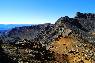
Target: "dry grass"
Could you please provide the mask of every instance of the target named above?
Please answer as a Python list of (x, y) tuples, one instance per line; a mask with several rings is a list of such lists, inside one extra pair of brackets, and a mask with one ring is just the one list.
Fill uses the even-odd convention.
[[(92, 63), (92, 61), (90, 57), (89, 59), (85, 59), (89, 57), (86, 57), (86, 55), (85, 55), (87, 53), (85, 49), (88, 49), (89, 50), (90, 49), (88, 44), (84, 44), (77, 41), (76, 39), (70, 37), (64, 38), (62, 37), (59, 41), (56, 41), (51, 44), (51, 47), (49, 48), (50, 49), (50, 51), (53, 51), (55, 56), (55, 55), (56, 61), (63, 63), (64, 61), (67, 61), (68, 63)], [(87, 46), (87, 47), (85, 47), (83, 45)], [(78, 45), (80, 45), (78, 46)], [(80, 46), (80, 47), (79, 46)]]

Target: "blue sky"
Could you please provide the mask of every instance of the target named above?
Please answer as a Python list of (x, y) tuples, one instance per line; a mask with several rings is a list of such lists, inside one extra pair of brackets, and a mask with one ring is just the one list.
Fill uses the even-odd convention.
[(59, 17), (64, 16), (74, 17), (76, 12), (90, 12), (94, 13), (95, 11), (95, 0), (0, 0), (0, 24), (39, 24), (46, 23), (51, 22), (49, 23), (54, 23)]

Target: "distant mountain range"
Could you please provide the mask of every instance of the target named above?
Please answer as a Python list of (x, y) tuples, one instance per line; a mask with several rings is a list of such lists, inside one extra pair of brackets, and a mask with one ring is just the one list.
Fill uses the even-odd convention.
[(17, 27), (27, 26), (31, 26), (31, 24), (0, 24), (0, 30), (7, 30)]

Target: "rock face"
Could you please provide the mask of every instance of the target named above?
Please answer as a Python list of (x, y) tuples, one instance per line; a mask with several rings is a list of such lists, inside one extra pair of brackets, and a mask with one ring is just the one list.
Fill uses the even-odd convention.
[[(10, 59), (19, 63), (67, 63), (94, 63), (95, 59), (95, 26), (95, 14), (89, 13), (83, 13), (77, 12), (76, 16), (74, 18), (70, 18), (67, 16), (59, 18), (55, 23), (56, 24), (51, 24), (49, 23), (36, 25), (20, 27), (13, 28), (13, 29), (4, 34), (1, 34), (0, 37), (1, 35), (0, 39), (4, 42), (1, 43), (1, 49), (3, 49), (4, 54), (7, 54), (8, 58), (12, 58)], [(0, 54), (0, 55), (2, 58), (3, 56)]]

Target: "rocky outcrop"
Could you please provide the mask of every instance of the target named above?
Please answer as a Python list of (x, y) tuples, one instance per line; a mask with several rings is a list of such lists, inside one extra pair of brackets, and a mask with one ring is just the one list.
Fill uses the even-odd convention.
[[(36, 25), (20, 27), (13, 28), (13, 29), (4, 34), (0, 35), (3, 42), (1, 46), (4, 51), (8, 53), (6, 54), (9, 56), (14, 60), (20, 63), (22, 62), (22, 63), (26, 62), (27, 63), (54, 63), (59, 62), (75, 63), (79, 62), (90, 63), (95, 60), (94, 59), (95, 53), (94, 54), (95, 42), (95, 24), (95, 14), (87, 13), (82, 13), (78, 12), (76, 16), (74, 18), (70, 18), (67, 16), (59, 18), (55, 23), (56, 24), (51, 24), (49, 23)], [(88, 60), (84, 59), (87, 58), (88, 58), (89, 55), (90, 56)], [(91, 52), (91, 56), (90, 54)], [(76, 60), (77, 59), (79, 60)]]

